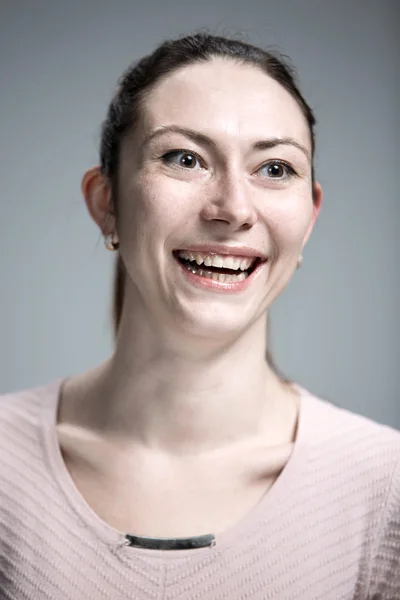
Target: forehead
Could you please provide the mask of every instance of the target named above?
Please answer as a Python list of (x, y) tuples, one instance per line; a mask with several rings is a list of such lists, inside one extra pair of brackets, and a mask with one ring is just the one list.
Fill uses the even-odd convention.
[(310, 135), (308, 125), (296, 100), (280, 84), (256, 67), (236, 63), (231, 60), (217, 58), (204, 63), (196, 63), (179, 69), (157, 83), (146, 98), (143, 108), (143, 118), (142, 124), (146, 130), (172, 124), (195, 129), (216, 138), (245, 141), (269, 137), (292, 137), (310, 149)]

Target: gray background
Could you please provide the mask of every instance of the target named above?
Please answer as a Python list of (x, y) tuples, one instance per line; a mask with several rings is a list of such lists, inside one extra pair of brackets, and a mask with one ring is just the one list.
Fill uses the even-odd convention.
[(344, 407), (400, 429), (399, 384), (399, 241), (400, 205), (398, 200), (399, 148), (399, 1), (333, 1), (201, 0), (194, 2), (180, 0), (104, 1), (14, 0), (0, 3), (0, 151), (1, 201), (0, 270), (1, 301), (0, 390), (4, 392), (45, 383), (55, 378), (85, 370), (106, 358), (113, 348), (109, 314), (113, 255), (107, 252), (81, 198), (80, 181), (84, 170), (96, 162), (100, 125), (120, 72), (132, 61), (149, 52), (163, 39), (205, 28), (220, 34), (238, 34), (255, 44), (274, 46), (290, 56), (297, 68), (303, 92), (318, 116), (316, 173), (325, 190), (323, 212), (304, 254), (304, 264), (272, 309), (272, 351), (281, 370), (314, 393)]

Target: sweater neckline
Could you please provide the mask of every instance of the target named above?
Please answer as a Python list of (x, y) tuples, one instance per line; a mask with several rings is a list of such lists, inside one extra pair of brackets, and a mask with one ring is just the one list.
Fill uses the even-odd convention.
[(43, 401), (41, 407), (41, 440), (46, 461), (51, 472), (53, 481), (58, 485), (69, 505), (80, 520), (85, 529), (91, 531), (94, 539), (98, 538), (109, 547), (113, 553), (128, 561), (132, 558), (186, 559), (195, 556), (199, 558), (209, 556), (210, 552), (220, 553), (242, 539), (250, 536), (259, 529), (263, 516), (279, 505), (279, 498), (290, 493), (290, 487), (300, 475), (297, 466), (299, 461), (304, 463), (304, 453), (307, 449), (305, 430), (308, 416), (307, 406), (310, 395), (308, 391), (297, 383), (292, 384), (299, 394), (299, 406), (296, 439), (289, 446), (293, 447), (288, 459), (272, 485), (257, 503), (238, 522), (221, 532), (214, 534), (214, 541), (213, 545), (192, 549), (170, 550), (151, 549), (128, 545), (126, 534), (134, 535), (134, 532), (120, 532), (101, 519), (81, 495), (64, 462), (58, 440), (56, 428), (60, 395), (65, 379), (61, 378), (39, 389), (43, 392)]

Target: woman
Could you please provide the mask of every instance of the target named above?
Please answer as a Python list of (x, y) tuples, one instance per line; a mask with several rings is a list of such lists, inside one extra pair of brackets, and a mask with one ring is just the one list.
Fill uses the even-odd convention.
[(321, 208), (322, 189), (314, 177), (314, 115), (301, 94), (288, 67), (279, 58), (242, 42), (201, 34), (166, 42), (125, 72), (110, 106), (102, 133), (99, 165), (85, 172), (81, 187), (90, 214), (103, 234), (107, 249), (118, 252), (115, 298), (116, 345), (112, 357), (94, 370), (37, 388), (3, 396), (1, 401), (0, 586), (4, 599), (67, 599), (96, 598), (325, 599), (400, 598), (400, 432), (325, 402), (298, 385), (280, 377), (265, 349), (267, 311), (293, 276)]

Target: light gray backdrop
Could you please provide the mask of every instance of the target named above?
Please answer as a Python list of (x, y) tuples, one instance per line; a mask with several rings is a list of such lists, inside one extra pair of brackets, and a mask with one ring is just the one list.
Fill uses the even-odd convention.
[(206, 0), (112, 1), (3, 0), (0, 4), (0, 152), (1, 202), (0, 269), (1, 302), (0, 321), (0, 391), (5, 392), (39, 384), (89, 368), (109, 356), (112, 346), (109, 312), (113, 256), (106, 251), (81, 199), (80, 182), (84, 170), (97, 161), (99, 130), (118, 76), (130, 62), (151, 51), (163, 39), (205, 27), (219, 34), (239, 33), (255, 44), (270, 45), (287, 53), (297, 67), (303, 91), (317, 114), (317, 174), (325, 190), (324, 206), (314, 233), (305, 251), (303, 265), (272, 309), (272, 352), (285, 373), (315, 393), (349, 409), (400, 429), (399, 384), (399, 228), (400, 224), (399, 181), (399, 1), (303, 0)]

